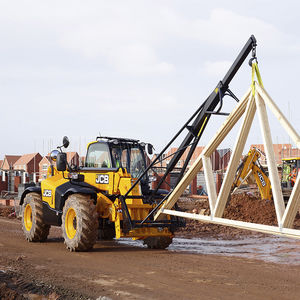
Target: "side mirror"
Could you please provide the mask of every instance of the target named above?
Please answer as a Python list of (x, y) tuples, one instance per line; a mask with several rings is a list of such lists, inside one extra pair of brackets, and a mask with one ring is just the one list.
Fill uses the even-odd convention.
[(64, 136), (63, 139), (63, 147), (66, 148), (68, 147), (70, 142), (69, 141), (68, 137), (66, 136)]
[(64, 171), (66, 170), (67, 162), (67, 158), (66, 153), (59, 153), (57, 154), (56, 163), (56, 167), (58, 171)]
[(153, 153), (153, 145), (148, 143), (147, 146), (147, 151), (149, 155), (152, 155)]
[(50, 153), (50, 157), (52, 161), (56, 161), (57, 160), (57, 156), (59, 152), (58, 150), (54, 150)]

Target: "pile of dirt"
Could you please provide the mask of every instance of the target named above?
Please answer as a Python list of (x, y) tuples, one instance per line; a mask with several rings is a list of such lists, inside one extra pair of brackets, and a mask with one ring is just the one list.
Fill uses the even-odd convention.
[(3, 217), (10, 217), (12, 214), (13, 216), (14, 210), (15, 212), (14, 207), (8, 206), (6, 206), (0, 205), (0, 216)]
[[(225, 208), (223, 217), (229, 219), (261, 224), (268, 225), (277, 225), (277, 221), (274, 203), (271, 201), (261, 199), (260, 195), (255, 193), (244, 193), (242, 194), (238, 194), (232, 195)], [(242, 235), (246, 235), (259, 234), (255, 232), (219, 225), (206, 223), (195, 220), (186, 219), (186, 228), (180, 228), (176, 233), (177, 236), (186, 237), (204, 237), (212, 236), (218, 238), (237, 238)], [(182, 211), (206, 215), (210, 215), (209, 204), (207, 200), (186, 198), (182, 198), (177, 202)], [(298, 212), (294, 224), (294, 228), (299, 229), (300, 227), (300, 216)]]

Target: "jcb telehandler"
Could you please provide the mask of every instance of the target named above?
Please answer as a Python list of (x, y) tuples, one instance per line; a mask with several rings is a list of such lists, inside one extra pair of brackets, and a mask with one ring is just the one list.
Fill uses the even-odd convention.
[[(124, 237), (130, 237), (136, 239), (143, 239), (149, 248), (167, 248), (172, 241), (174, 231), (181, 223), (175, 219), (168, 218), (155, 222), (149, 222), (142, 227), (129, 228), (127, 221), (125, 210), (129, 213), (134, 222), (143, 219), (149, 212), (157, 200), (169, 191), (159, 189), (156, 193), (154, 199), (151, 204), (146, 201), (152, 193), (149, 187), (148, 174), (145, 174), (140, 183), (129, 193), (125, 204), (121, 195), (125, 195), (128, 190), (146, 168), (145, 144), (136, 140), (108, 137), (99, 137), (96, 141), (89, 143), (84, 167), (76, 168), (69, 165), (66, 160), (66, 153), (62, 152), (62, 147), (68, 147), (69, 143), (68, 138), (64, 137), (63, 146), (59, 147), (60, 151), (56, 150), (51, 152), (51, 159), (56, 162), (56, 166), (49, 167), (47, 178), (41, 182), (41, 187), (28, 187), (22, 196), (21, 203), (23, 207), (22, 219), (24, 232), (28, 241), (42, 241), (46, 240), (51, 225), (62, 226), (63, 235), (67, 248), (72, 251), (82, 251), (91, 249), (95, 243), (98, 236), (104, 239), (108, 239)], [(152, 152), (152, 146), (148, 144), (148, 152)]]
[[(229, 84), (251, 51), (252, 55), (249, 64), (256, 59), (256, 38), (252, 35), (248, 40), (225, 76), (217, 85), (208, 97), (149, 165), (146, 167), (145, 153), (146, 145), (136, 140), (106, 137), (100, 137), (95, 141), (89, 144), (84, 167), (77, 169), (67, 165), (66, 154), (58, 147), (61, 151), (54, 150), (51, 154), (52, 160), (56, 161), (56, 167), (51, 167), (47, 178), (41, 182), (41, 186), (32, 186), (26, 189), (21, 197), (23, 230), (28, 241), (42, 241), (46, 240), (51, 225), (62, 226), (63, 234), (67, 248), (72, 251), (84, 251), (92, 248), (96, 240), (98, 229), (101, 236), (111, 238), (130, 237), (136, 239), (141, 239), (151, 248), (166, 248), (172, 241), (174, 231), (179, 226), (185, 225), (183, 221), (177, 217), (171, 217), (167, 216), (155, 221), (153, 216), (155, 212), (168, 198), (172, 192), (159, 189), (175, 166), (185, 153), (185, 162), (177, 178), (176, 186), (184, 175), (190, 160), (205, 129), (212, 115), (229, 115), (221, 111), (225, 95), (229, 96), (238, 101), (238, 99), (229, 88)], [(178, 149), (168, 164), (164, 174), (154, 190), (149, 189), (148, 171), (163, 159), (163, 154), (185, 130), (187, 132)], [(69, 145), (68, 139), (64, 137), (63, 144), (65, 148)], [(151, 145), (146, 147), (151, 151)]]

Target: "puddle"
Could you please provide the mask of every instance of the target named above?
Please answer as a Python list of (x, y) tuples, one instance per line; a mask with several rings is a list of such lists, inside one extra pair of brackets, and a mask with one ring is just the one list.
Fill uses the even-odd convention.
[[(262, 237), (255, 237), (251, 236), (236, 240), (222, 240), (199, 238), (190, 239), (180, 238), (174, 238), (172, 244), (167, 248), (169, 251), (184, 252), (208, 255), (219, 255), (240, 257), (252, 259), (259, 259), (267, 262), (271, 262), (283, 264), (287, 264), (300, 265), (300, 240), (290, 239), (276, 236)], [(142, 241), (135, 241), (127, 239), (121, 239), (117, 241), (122, 244), (140, 247), (146, 247)]]

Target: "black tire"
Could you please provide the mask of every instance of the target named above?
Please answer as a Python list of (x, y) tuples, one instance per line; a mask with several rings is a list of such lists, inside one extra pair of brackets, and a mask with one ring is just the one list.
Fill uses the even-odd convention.
[(98, 226), (98, 215), (96, 211), (96, 207), (93, 199), (91, 199), (89, 195), (79, 194), (73, 194), (68, 197), (63, 210), (62, 221), (62, 229), (63, 235), (67, 249), (71, 251), (87, 251), (93, 248), (97, 238)]
[(172, 239), (174, 238), (167, 236), (160, 236), (156, 237), (149, 237), (145, 239), (144, 240), (144, 244), (145, 244), (151, 249), (165, 249), (172, 243)]
[(24, 234), (26, 238), (29, 242), (42, 242), (46, 240), (48, 236), (49, 232), (50, 226), (43, 223), (43, 206), (42, 202), (41, 195), (37, 193), (31, 192), (26, 195), (22, 207), (22, 225)]

